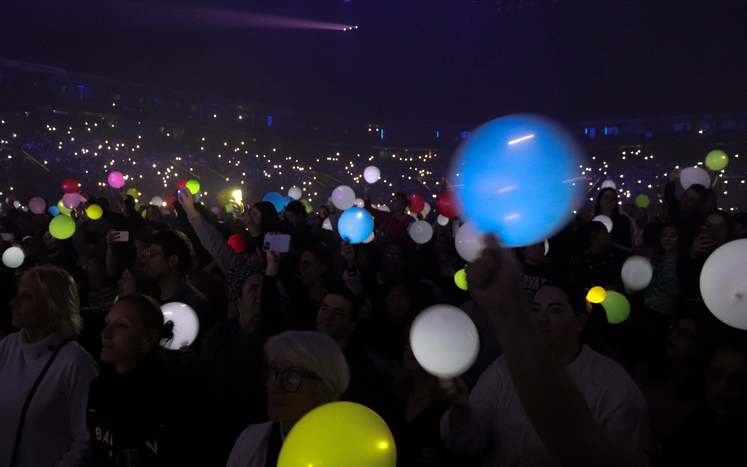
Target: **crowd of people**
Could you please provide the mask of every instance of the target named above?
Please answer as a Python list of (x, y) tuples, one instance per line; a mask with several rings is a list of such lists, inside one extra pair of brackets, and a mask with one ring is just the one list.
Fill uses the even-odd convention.
[[(479, 261), (467, 265), (468, 291), (460, 289), (452, 278), (465, 264), (453, 245), (459, 219), (440, 225), (435, 210), (426, 216), (435, 231), (431, 240), (419, 245), (408, 236), (408, 196), (397, 192), (383, 210), (369, 202), (376, 185), (367, 185), (360, 195), (376, 222), (374, 242), (351, 245), (335, 229), (341, 212), (330, 202), (311, 215), (300, 201), (291, 201), (279, 213), (271, 202), (235, 203), (233, 215), (217, 216), (187, 189), (174, 193), (173, 215), (153, 206), (139, 208), (123, 186), (118, 208), (87, 186), (80, 195), (103, 210), (101, 219), (88, 219), (82, 206), (71, 214), (77, 226), (71, 239), (57, 240), (47, 230), (52, 216), (10, 208), (0, 220), (0, 231), (14, 234), (2, 246), (23, 248), (25, 260), (19, 269), (3, 268), (0, 339), (0, 465), (185, 465), (274, 466), (286, 436), (298, 420), (315, 407), (337, 400), (358, 401), (385, 419), (396, 440), (399, 466), (526, 465), (595, 465), (615, 454), (618, 465), (742, 465), (747, 459), (741, 439), (747, 434), (747, 341), (742, 333), (719, 323), (704, 305), (698, 287), (699, 272), (710, 253), (726, 242), (747, 237), (747, 216), (720, 211), (714, 190), (694, 184), (678, 198), (674, 189), (681, 170), (669, 172), (664, 197), (667, 208), (650, 217), (645, 209), (621, 203), (614, 188), (599, 189), (593, 214), (610, 217), (614, 229), (579, 216), (548, 242), (505, 251), (491, 241)], [(437, 378), (424, 371), (410, 349), (409, 328), (416, 315), (431, 304), (460, 305), (480, 332), (480, 351), (474, 365), (459, 378)], [(160, 345), (173, 337), (173, 323), (164, 319), (160, 306), (171, 301), (187, 304), (197, 315), (201, 327), (195, 342), (170, 351)], [(593, 285), (627, 294), (632, 314), (623, 324), (609, 324), (601, 307), (584, 299)], [(642, 292), (626, 293), (621, 278), (622, 262), (635, 253), (652, 259), (652, 283)], [(264, 251), (270, 237), (283, 234), (291, 236), (289, 252)], [(244, 249), (229, 245), (229, 236), (242, 236)]]

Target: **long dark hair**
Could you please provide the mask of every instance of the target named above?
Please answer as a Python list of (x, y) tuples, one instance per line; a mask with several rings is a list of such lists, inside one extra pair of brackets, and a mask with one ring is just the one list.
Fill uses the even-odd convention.
[(594, 210), (594, 215), (596, 216), (602, 214), (601, 209), (599, 202), (603, 194), (608, 191), (612, 192), (615, 196), (616, 201), (612, 215), (615, 216), (619, 215), (619, 206), (617, 202), (620, 199), (616, 190), (610, 187), (604, 188), (598, 193)]

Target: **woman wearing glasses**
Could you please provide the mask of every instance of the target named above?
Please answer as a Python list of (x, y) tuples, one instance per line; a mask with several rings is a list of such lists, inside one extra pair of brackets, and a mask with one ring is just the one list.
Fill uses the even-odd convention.
[(321, 405), (338, 400), (346, 390), (350, 379), (349, 370), (344, 356), (338, 344), (329, 336), (315, 331), (287, 331), (268, 340), (265, 350), (269, 363), (265, 375), (268, 408), (267, 415), (270, 421), (249, 426), (238, 438), (228, 460), (227, 467), (259, 467), (267, 465), (276, 465), (282, 444), (292, 427), (308, 412)]

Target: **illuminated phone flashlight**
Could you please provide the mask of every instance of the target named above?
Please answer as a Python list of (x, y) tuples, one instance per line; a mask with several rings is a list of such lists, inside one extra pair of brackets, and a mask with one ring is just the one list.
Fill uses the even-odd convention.
[(243, 199), (241, 190), (237, 190), (233, 192), (233, 200), (238, 204), (242, 204)]

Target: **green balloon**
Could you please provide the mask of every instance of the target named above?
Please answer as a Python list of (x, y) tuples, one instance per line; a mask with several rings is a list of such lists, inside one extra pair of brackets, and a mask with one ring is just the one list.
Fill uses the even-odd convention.
[(61, 214), (53, 218), (49, 225), (49, 231), (52, 236), (57, 239), (63, 240), (71, 237), (75, 231), (75, 221), (71, 217)]
[(724, 169), (727, 165), (729, 161), (728, 155), (724, 151), (720, 150), (711, 150), (707, 155), (705, 161), (705, 165), (710, 169), (716, 171)]
[(305, 207), (305, 209), (307, 213), (311, 213), (313, 210), (313, 209), (312, 205), (308, 204)]
[(73, 210), (68, 208), (63, 204), (62, 200), (59, 200), (57, 204), (58, 209), (60, 213), (67, 214), (68, 214)]
[(190, 180), (186, 183), (186, 187), (190, 190), (190, 192), (194, 195), (199, 192), (200, 188), (200, 183), (196, 180)]
[(625, 296), (615, 291), (607, 291), (607, 294), (605, 298), (601, 303), (605, 310), (608, 322), (612, 324), (619, 324), (625, 321), (630, 316), (630, 304)]
[(637, 206), (642, 208), (646, 208), (650, 205), (650, 201), (649, 197), (645, 194), (640, 194), (636, 197), (635, 201)]
[(466, 269), (461, 269), (455, 273), (454, 278), (455, 283), (459, 288), (463, 290), (467, 290), (468, 288), (466, 273)]
[(229, 203), (224, 206), (224, 207), (227, 213), (229, 213), (233, 212), (233, 204)]

